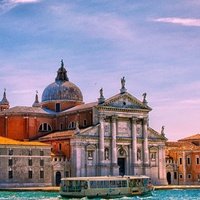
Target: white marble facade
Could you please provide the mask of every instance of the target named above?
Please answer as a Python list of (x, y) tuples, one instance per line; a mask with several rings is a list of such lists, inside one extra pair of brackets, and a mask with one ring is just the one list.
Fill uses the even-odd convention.
[(79, 132), (71, 141), (71, 167), (72, 165), (71, 174), (73, 176), (86, 176), (109, 175), (146, 175), (150, 176), (154, 184), (166, 184), (165, 159), (165, 145), (166, 139), (163, 134), (160, 134), (149, 127), (149, 112), (152, 110), (147, 105), (146, 99), (140, 101), (128, 93), (123, 91), (121, 93), (103, 102), (101, 98), (101, 103), (93, 108), (93, 126)]

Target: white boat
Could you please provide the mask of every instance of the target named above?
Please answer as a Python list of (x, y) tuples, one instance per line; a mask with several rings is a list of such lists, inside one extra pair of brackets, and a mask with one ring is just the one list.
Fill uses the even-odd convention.
[(150, 194), (153, 189), (153, 187), (148, 176), (99, 176), (95, 177), (75, 177), (65, 178), (61, 179), (60, 191), (60, 195), (63, 197), (80, 198), (85, 197), (92, 198), (99, 197), (108, 198), (112, 198), (126, 196), (130, 196), (141, 195)]

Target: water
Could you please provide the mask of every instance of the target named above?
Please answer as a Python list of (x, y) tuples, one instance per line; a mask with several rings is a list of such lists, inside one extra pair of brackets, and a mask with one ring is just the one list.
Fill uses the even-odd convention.
[[(133, 197), (125, 197), (119, 199), (121, 200), (146, 200), (144, 199), (151, 200), (200, 200), (200, 189), (188, 190), (183, 190), (177, 189), (179, 190), (162, 190), (154, 191), (152, 195), (153, 196), (143, 197), (137, 197), (139, 196)], [(61, 198), (57, 192), (16, 192), (0, 191), (0, 200), (63, 200), (65, 199)], [(88, 198), (82, 198), (82, 200), (86, 200)]]

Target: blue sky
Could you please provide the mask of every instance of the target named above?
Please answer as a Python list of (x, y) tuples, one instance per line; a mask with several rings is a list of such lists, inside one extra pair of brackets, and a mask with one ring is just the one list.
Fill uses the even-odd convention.
[(61, 59), (63, 59), (67, 70), (70, 81), (74, 82), (82, 91), (85, 103), (96, 101), (99, 96), (99, 89), (103, 86), (105, 99), (119, 93), (121, 77), (125, 76), (127, 90), (134, 96), (142, 100), (142, 94), (146, 92), (149, 106), (153, 108), (150, 114), (150, 126), (159, 132), (164, 124), (166, 135), (170, 140), (174, 140), (198, 133), (200, 129), (200, 114), (199, 110), (200, 102), (200, 29), (200, 17), (199, 13), (200, 5), (200, 0), (153, 0), (149, 1), (143, 0), (72, 0), (0, 0), (0, 92), (7, 88), (7, 96), (11, 106), (22, 105), (31, 106), (34, 100), (35, 91), (39, 90), (39, 97), (47, 85), (54, 81)]

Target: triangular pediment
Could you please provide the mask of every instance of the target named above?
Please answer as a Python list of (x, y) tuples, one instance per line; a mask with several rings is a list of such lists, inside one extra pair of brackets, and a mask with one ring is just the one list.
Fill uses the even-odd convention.
[(164, 135), (160, 133), (159, 133), (153, 129), (149, 127), (148, 128), (148, 138), (150, 139), (157, 140), (161, 139), (162, 140), (166, 140), (168, 139), (164, 136), (166, 135)]
[(125, 109), (123, 108), (132, 109), (142, 109), (149, 110), (150, 112), (151, 108), (150, 107), (146, 105), (141, 101), (136, 98), (130, 94), (126, 92), (122, 94), (118, 94), (106, 100), (105, 101), (102, 105), (103, 106), (107, 106), (111, 107), (120, 108)]

